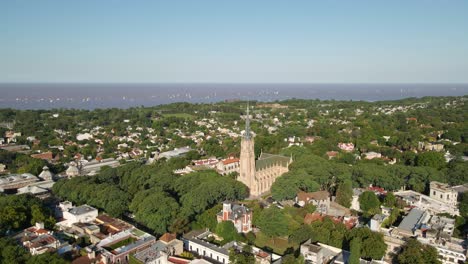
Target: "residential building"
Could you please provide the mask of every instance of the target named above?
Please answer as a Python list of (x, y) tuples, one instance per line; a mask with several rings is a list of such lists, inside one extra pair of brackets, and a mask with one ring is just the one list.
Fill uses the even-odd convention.
[(306, 263), (317, 264), (321, 264), (330, 263), (335, 257), (339, 255), (343, 250), (336, 248), (319, 243), (311, 243), (310, 239), (304, 243), (300, 247), (300, 254), (303, 256)]
[(23, 246), (33, 255), (37, 255), (42, 254), (48, 252), (53, 252), (57, 250), (60, 246), (59, 240), (54, 237), (52, 231), (44, 229), (44, 223), (36, 223), (36, 225), (32, 227), (25, 229), (19, 236)]
[(340, 143), (338, 144), (338, 148), (340, 148), (342, 150), (346, 152), (350, 152), (354, 150), (354, 146), (355, 147), (353, 143)]
[(239, 173), (240, 163), (240, 159), (232, 157), (226, 159), (224, 159), (218, 162), (216, 166), (218, 172), (223, 175), (227, 175), (234, 172)]
[(175, 234), (166, 233), (157, 241), (149, 247), (136, 253), (135, 253), (134, 257), (143, 263), (148, 264), (167, 264), (174, 263), (170, 261), (170, 257), (180, 255), (183, 251), (183, 242), (177, 239)]
[(326, 191), (320, 191), (308, 193), (302, 191), (297, 194), (296, 198), (296, 202), (299, 206), (303, 207), (307, 204), (312, 204), (317, 207), (317, 211), (321, 213), (327, 213), (330, 207), (330, 194)]
[(59, 205), (59, 207), (62, 211), (62, 215), (65, 220), (56, 224), (62, 225), (69, 226), (76, 223), (88, 223), (94, 221), (98, 215), (98, 211), (97, 209), (87, 205), (83, 205), (76, 207), (71, 207), (71, 202), (64, 202)]
[(434, 214), (447, 213), (451, 215), (460, 215), (459, 210), (456, 205), (447, 204), (441, 200), (432, 198), (426, 195), (421, 194), (411, 190), (406, 190), (408, 191), (403, 191), (395, 192), (394, 195), (400, 198), (404, 201), (410, 206), (418, 208), (422, 210), (428, 211), (429, 213)]
[[(229, 263), (229, 251), (232, 249), (240, 253), (245, 244), (241, 242), (233, 241), (228, 243), (223, 246), (218, 246), (212, 243), (208, 242), (208, 239), (212, 238), (213, 234), (209, 231), (205, 230), (196, 230), (188, 233), (183, 236), (184, 249), (210, 262), (219, 263)], [(255, 258), (255, 263), (263, 264), (274, 263), (280, 263), (281, 256), (267, 252), (256, 247), (252, 247), (252, 252)]]
[(223, 208), (221, 212), (217, 214), (217, 219), (218, 223), (224, 221), (232, 221), (238, 233), (247, 233), (252, 231), (252, 224), (253, 214), (251, 210), (242, 204), (240, 205), (235, 203), (227, 202), (223, 202)]
[(380, 214), (375, 214), (371, 219), (369, 223), (369, 227), (372, 231), (379, 232), (381, 228), (381, 226), (383, 222), (387, 217), (386, 215)]
[(131, 254), (144, 250), (152, 246), (156, 241), (155, 237), (138, 229), (135, 228), (123, 231), (108, 237), (100, 241), (96, 246), (101, 253), (101, 261), (106, 264), (123, 263), (128, 263)]
[(442, 183), (434, 181), (430, 182), (430, 193), (429, 197), (438, 200), (447, 204), (451, 206), (457, 206), (458, 192), (447, 184)]
[(367, 153), (363, 153), (365, 159), (370, 160), (377, 158), (381, 158), (383, 156), (379, 153), (375, 152), (365, 152)]

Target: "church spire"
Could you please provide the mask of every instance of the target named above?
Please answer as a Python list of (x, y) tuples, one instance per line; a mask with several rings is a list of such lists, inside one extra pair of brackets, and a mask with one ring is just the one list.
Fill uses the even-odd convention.
[(251, 138), (250, 123), (250, 119), (249, 106), (249, 102), (247, 102), (247, 112), (245, 124), (246, 125), (245, 130), (244, 137), (245, 139), (249, 139)]

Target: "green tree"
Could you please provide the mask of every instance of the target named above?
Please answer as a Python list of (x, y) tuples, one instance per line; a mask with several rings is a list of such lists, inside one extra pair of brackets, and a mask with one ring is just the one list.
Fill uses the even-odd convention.
[(374, 192), (370, 191), (364, 191), (359, 197), (360, 209), (368, 215), (374, 215), (380, 212), (380, 202)]
[(444, 154), (439, 152), (436, 152), (430, 151), (428, 152), (424, 152), (417, 155), (416, 160), (416, 165), (419, 166), (426, 166), (431, 167), (436, 169), (440, 169), (446, 166), (445, 161)]
[(361, 249), (361, 241), (358, 239), (353, 239), (350, 243), (350, 253), (349, 264), (358, 264), (360, 263)]
[(369, 228), (363, 227), (365, 228), (355, 228), (351, 230), (347, 236), (350, 241), (357, 239), (361, 242), (361, 258), (368, 259), (381, 259), (385, 254), (388, 245), (384, 242), (383, 234), (371, 231)]
[(353, 193), (352, 185), (351, 181), (347, 180), (339, 184), (338, 188), (336, 192), (336, 202), (339, 204), (348, 208), (352, 205), (351, 204)]
[(231, 248), (229, 252), (229, 262), (235, 264), (248, 264), (255, 263), (255, 257), (252, 253), (252, 249), (249, 245), (245, 245), (242, 249), (243, 250), (239, 250)]
[(387, 192), (386, 196), (385, 196), (383, 204), (388, 207), (393, 207), (397, 205), (397, 203), (396, 196), (392, 193), (394, 192)]
[(137, 220), (153, 230), (158, 234), (162, 234), (165, 233), (176, 218), (179, 211), (179, 205), (176, 200), (165, 193), (158, 190), (152, 189), (138, 193), (132, 201), (130, 208), (135, 215)]
[(461, 194), (460, 201), (458, 205), (460, 213), (460, 215), (466, 219), (468, 219), (468, 192), (465, 192)]
[(257, 225), (261, 230), (264, 234), (270, 237), (276, 237), (283, 236), (287, 235), (288, 231), (288, 223), (287, 219), (283, 213), (279, 208), (273, 206), (263, 210), (260, 215), (257, 221)]
[(403, 247), (401, 252), (397, 258), (399, 263), (404, 264), (437, 264), (442, 263), (438, 259), (438, 255), (437, 250), (433, 247), (429, 245), (424, 245), (415, 239), (411, 237)]
[(197, 228), (208, 228), (211, 230), (215, 230), (216, 227), (218, 223), (217, 224), (216, 216), (221, 210), (223, 205), (219, 204), (211, 208), (196, 216), (196, 223), (195, 223)]
[(238, 234), (233, 222), (229, 221), (223, 221), (219, 223), (218, 224), (216, 228), (216, 234), (217, 234), (223, 238), (223, 242), (228, 242), (236, 240), (240, 240), (240, 235)]

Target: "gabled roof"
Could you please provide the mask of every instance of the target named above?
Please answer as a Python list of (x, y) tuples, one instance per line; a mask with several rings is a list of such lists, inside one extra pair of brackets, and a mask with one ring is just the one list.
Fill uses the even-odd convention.
[(256, 162), (256, 170), (264, 169), (279, 163), (280, 166), (287, 167), (292, 159), (289, 157), (265, 153), (262, 152), (260, 156)]

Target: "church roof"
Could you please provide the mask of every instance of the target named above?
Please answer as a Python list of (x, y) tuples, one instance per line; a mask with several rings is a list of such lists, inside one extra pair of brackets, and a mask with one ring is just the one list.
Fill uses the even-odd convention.
[(288, 166), (291, 160), (290, 157), (265, 153), (262, 152), (260, 156), (256, 162), (256, 170), (264, 169), (268, 167), (275, 165), (273, 164), (278, 164), (284, 167)]

